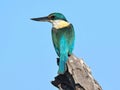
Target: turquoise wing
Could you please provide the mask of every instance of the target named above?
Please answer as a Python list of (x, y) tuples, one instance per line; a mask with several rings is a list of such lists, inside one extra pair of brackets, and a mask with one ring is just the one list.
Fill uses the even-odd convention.
[(71, 55), (73, 50), (74, 44), (75, 35), (74, 30), (72, 25), (72, 24), (68, 26), (70, 27), (66, 27), (61, 29), (57, 29), (57, 31), (54, 27), (52, 30), (52, 38), (54, 47), (56, 52), (60, 58), (59, 67), (58, 73), (61, 74), (63, 74), (66, 70), (66, 63), (68, 59), (68, 55)]
[(58, 32), (59, 31), (56, 31), (53, 27), (52, 32), (52, 39), (55, 50), (58, 56), (60, 56), (60, 51), (59, 53), (60, 49), (59, 47), (60, 47), (59, 43), (60, 45), (58, 34), (57, 36)]
[[(54, 27), (52, 30), (52, 39), (55, 50), (58, 56), (60, 56), (60, 45), (64, 47), (62, 48), (68, 49), (66, 50), (67, 52), (65, 53), (72, 54), (73, 48), (74, 48), (75, 34), (74, 29), (71, 23), (69, 26), (70, 27), (66, 27), (61, 29), (57, 29), (57, 31)], [(63, 43), (61, 43), (61, 40), (65, 42)], [(65, 48), (64, 46), (65, 44)]]
[(67, 35), (66, 36), (68, 43), (68, 47), (69, 49), (68, 54), (71, 55), (74, 47), (75, 35), (74, 29), (72, 25), (72, 23), (69, 28), (67, 34), (66, 32)]

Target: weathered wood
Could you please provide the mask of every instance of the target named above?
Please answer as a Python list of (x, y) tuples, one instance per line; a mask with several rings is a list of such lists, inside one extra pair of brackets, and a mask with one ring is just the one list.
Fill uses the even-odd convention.
[(54, 81), (51, 82), (52, 84), (58, 88), (60, 89), (58, 90), (102, 90), (102, 88), (101, 87), (93, 77), (91, 73), (91, 71), (89, 67), (85, 64), (83, 60), (78, 58), (74, 55), (71, 55), (69, 58), (68, 62), (67, 63), (68, 70), (62, 75), (60, 75), (56, 76)]

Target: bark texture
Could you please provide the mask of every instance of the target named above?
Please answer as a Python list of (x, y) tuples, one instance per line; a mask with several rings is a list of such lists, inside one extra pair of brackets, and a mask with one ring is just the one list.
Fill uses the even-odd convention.
[(94, 78), (91, 73), (91, 71), (89, 67), (85, 64), (83, 60), (78, 58), (74, 55), (71, 55), (69, 58), (68, 62), (67, 63), (68, 70), (62, 75), (60, 75), (56, 76), (54, 81), (51, 82), (52, 84), (58, 88), (60, 89), (58, 90), (102, 90), (101, 86), (100, 86), (96, 80)]

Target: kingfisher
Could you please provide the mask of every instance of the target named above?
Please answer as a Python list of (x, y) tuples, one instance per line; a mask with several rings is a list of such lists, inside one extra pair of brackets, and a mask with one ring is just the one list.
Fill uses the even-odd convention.
[(59, 65), (58, 74), (63, 74), (67, 71), (67, 67), (66, 64), (70, 55), (71, 55), (74, 47), (75, 35), (74, 29), (72, 24), (69, 22), (67, 20), (63, 14), (55, 12), (56, 13), (52, 13), (47, 16), (43, 17), (33, 18), (30, 19), (33, 20), (37, 21), (50, 22), (52, 25), (52, 29), (51, 31), (52, 35), (52, 39), (54, 47), (56, 52), (59, 57)]

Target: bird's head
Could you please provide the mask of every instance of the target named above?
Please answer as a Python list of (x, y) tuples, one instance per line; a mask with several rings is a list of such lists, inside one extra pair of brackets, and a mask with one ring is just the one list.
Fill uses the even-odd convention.
[(37, 21), (48, 22), (52, 23), (54, 28), (58, 29), (61, 28), (62, 28), (69, 25), (69, 23), (66, 19), (64, 15), (60, 13), (52, 13), (48, 15), (49, 16), (35, 18), (31, 18), (31, 20)]

